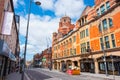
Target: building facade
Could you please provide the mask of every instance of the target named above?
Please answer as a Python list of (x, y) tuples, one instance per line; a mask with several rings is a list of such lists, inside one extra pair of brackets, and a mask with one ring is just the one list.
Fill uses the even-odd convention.
[(39, 54), (38, 53), (34, 55), (33, 62), (34, 67), (38, 67), (47, 68), (51, 67), (52, 63), (51, 65), (52, 61), (52, 50), (51, 49), (53, 48), (50, 47), (48, 48), (41, 52), (43, 53)]
[(43, 51), (42, 52), (42, 66), (43, 68), (47, 68), (51, 67), (52, 55), (52, 54), (51, 50), (52, 52), (51, 47), (48, 48)]
[(68, 31), (66, 35), (62, 35), (62, 38), (58, 37), (59, 35), (59, 30), (58, 33), (54, 32), (53, 34), (52, 51), (52, 56), (53, 68), (59, 70), (69, 69), (72, 65), (73, 66), (80, 68), (80, 71), (83, 72), (110, 74), (112, 74), (114, 69), (114, 74), (119, 75), (120, 73), (120, 30), (120, 8), (120, 4), (119, 0), (95, 0), (95, 5), (91, 7), (89, 6), (86, 7), (82, 13), (80, 17), (76, 22), (76, 24), (74, 28), (72, 30)]
[[(16, 57), (19, 57), (20, 45), (19, 45), (18, 30), (16, 25), (15, 14), (14, 15), (13, 1), (11, 0), (0, 0), (0, 80), (4, 80), (4, 77), (8, 74), (12, 72), (14, 69), (15, 71), (16, 61)], [(12, 13), (13, 15), (12, 23), (11, 28), (10, 34), (9, 35), (1, 33), (3, 32), (3, 27), (5, 19), (10, 18), (8, 15), (9, 14), (5, 14), (8, 12), (8, 13)], [(8, 24), (7, 22), (4, 24)], [(10, 28), (6, 29), (9, 30), (9, 29)], [(6, 25), (9, 26), (11, 25)]]

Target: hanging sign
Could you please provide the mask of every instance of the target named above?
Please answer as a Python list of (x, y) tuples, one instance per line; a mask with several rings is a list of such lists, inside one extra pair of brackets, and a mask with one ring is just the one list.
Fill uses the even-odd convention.
[(2, 29), (2, 34), (5, 35), (10, 35), (11, 33), (12, 24), (13, 18), (13, 12), (7, 12), (6, 10), (4, 17), (4, 19)]

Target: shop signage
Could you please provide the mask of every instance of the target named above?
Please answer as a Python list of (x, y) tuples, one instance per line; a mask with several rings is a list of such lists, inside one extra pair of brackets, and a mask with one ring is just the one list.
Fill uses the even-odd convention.
[(12, 24), (13, 18), (13, 12), (10, 12), (6, 11), (4, 17), (4, 19), (2, 29), (2, 34), (6, 35), (10, 35), (11, 33)]

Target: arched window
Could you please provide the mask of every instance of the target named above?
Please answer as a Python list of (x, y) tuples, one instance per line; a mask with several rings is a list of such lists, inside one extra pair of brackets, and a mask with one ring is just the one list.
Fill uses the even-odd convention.
[(103, 26), (103, 28), (105, 31), (108, 27), (107, 26), (107, 20), (105, 18), (102, 22)]
[(113, 26), (113, 22), (111, 18), (108, 19), (109, 23), (109, 27), (112, 27)]

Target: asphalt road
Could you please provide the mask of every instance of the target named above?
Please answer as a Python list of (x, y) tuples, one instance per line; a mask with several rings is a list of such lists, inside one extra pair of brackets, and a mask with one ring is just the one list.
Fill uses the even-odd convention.
[(52, 71), (39, 69), (29, 69), (31, 70), (26, 70), (26, 72), (28, 76), (30, 79), (31, 80), (111, 80), (113, 79), (109, 79), (96, 77), (84, 75), (69, 75), (65, 73), (56, 71)]
[(31, 70), (27, 70), (26, 73), (31, 80), (43, 80), (51, 78), (53, 78), (45, 74), (35, 71)]

